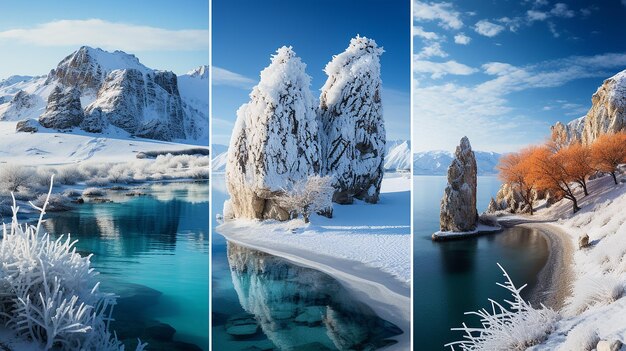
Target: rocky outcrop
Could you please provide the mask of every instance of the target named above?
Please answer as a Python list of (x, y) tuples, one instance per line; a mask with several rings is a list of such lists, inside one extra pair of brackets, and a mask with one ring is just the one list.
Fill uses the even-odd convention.
[(625, 70), (604, 81), (603, 83), (592, 96), (592, 106), (585, 116), (579, 118), (572, 121), (565, 125), (559, 122), (551, 127), (552, 135), (552, 140), (559, 146), (568, 145), (573, 142), (579, 141), (587, 145), (593, 143), (600, 135), (608, 133), (613, 133), (626, 130), (626, 70)]
[(324, 139), (322, 143), (322, 156), (324, 173), (334, 175), (334, 186), (336, 190), (332, 201), (343, 204), (352, 202), (354, 197), (372, 203), (378, 201), (384, 170), (385, 147), (386, 137), (382, 110), (380, 68), (379, 58), (383, 51), (374, 40), (358, 36), (351, 40), (349, 47), (342, 53), (336, 56), (325, 68), (328, 78), (322, 89), (319, 110)]
[(239, 108), (236, 121), (231, 138), (226, 169), (226, 178), (228, 190), (231, 197), (229, 206), (232, 217), (239, 218), (270, 218), (284, 220), (289, 218), (289, 212), (279, 205), (275, 198), (295, 183), (319, 172), (319, 151), (318, 130), (313, 98), (309, 89), (310, 78), (305, 72), (305, 66), (290, 47), (281, 47), (272, 58), (271, 64), (261, 72), (261, 79), (250, 95), (250, 101)]
[(565, 124), (558, 122), (553, 126), (551, 126), (551, 139), (558, 147), (562, 147), (570, 144), (574, 142), (578, 142), (582, 141), (583, 130), (585, 123), (585, 116), (584, 116), (571, 121), (569, 123)]
[(18, 122), (16, 125), (16, 132), (24, 132), (33, 133), (37, 132), (40, 125), (39, 125), (38, 121), (37, 121), (33, 119), (26, 119), (28, 120), (23, 120)]
[(80, 99), (80, 91), (75, 88), (63, 89), (57, 85), (49, 95), (46, 110), (39, 118), (39, 123), (46, 128), (63, 129), (70, 129), (78, 126), (82, 123), (84, 116)]
[(448, 184), (441, 202), (440, 213), (440, 230), (443, 232), (468, 232), (476, 229), (478, 216), (476, 206), (477, 172), (476, 160), (469, 141), (467, 137), (463, 137), (455, 152), (455, 157), (448, 169)]
[(36, 105), (36, 97), (32, 95), (27, 93), (23, 90), (20, 90), (13, 96), (9, 102), (9, 106), (0, 116), (0, 120), (11, 119), (15, 120), (17, 119), (24, 118), (28, 113), (30, 109)]
[(583, 143), (590, 144), (602, 134), (613, 133), (626, 130), (626, 70), (625, 70), (606, 80), (603, 83), (592, 96), (592, 106), (586, 115), (582, 137)]

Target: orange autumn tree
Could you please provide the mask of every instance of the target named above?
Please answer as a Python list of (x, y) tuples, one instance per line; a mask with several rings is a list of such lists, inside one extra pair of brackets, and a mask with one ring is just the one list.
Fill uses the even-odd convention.
[(616, 175), (616, 171), (619, 164), (626, 163), (626, 133), (624, 132), (613, 134), (605, 134), (599, 137), (591, 146), (591, 153), (594, 166), (597, 170), (611, 174), (612, 177), (615, 184), (618, 184)]
[(533, 154), (531, 172), (536, 180), (536, 188), (540, 191), (548, 191), (558, 197), (562, 197), (572, 201), (573, 212), (576, 213), (580, 208), (572, 186), (570, 184), (575, 181), (569, 169), (571, 165), (568, 159), (567, 152), (562, 152), (564, 149), (554, 152), (546, 145), (538, 148)]
[(512, 153), (505, 155), (501, 158), (498, 166), (499, 174), (499, 178), (504, 182), (512, 186), (518, 190), (521, 197), (530, 210), (530, 215), (533, 215), (534, 211), (533, 209), (534, 205), (536, 186), (536, 176), (532, 171), (533, 157), (538, 147), (531, 147), (516, 153)]
[(578, 142), (575, 142), (558, 150), (557, 153), (559, 155), (564, 170), (572, 181), (580, 185), (584, 192), (585, 196), (589, 195), (587, 187), (587, 178), (593, 174), (596, 170), (592, 165), (592, 159), (591, 148)]

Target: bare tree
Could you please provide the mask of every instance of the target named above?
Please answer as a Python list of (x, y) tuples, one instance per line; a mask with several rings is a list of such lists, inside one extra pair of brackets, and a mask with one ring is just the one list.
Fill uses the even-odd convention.
[(310, 213), (327, 210), (332, 207), (332, 198), (334, 190), (332, 177), (328, 176), (323, 177), (318, 175), (312, 175), (307, 178), (295, 182), (290, 190), (283, 190), (282, 194), (277, 196), (276, 200), (281, 206), (289, 211), (292, 218), (297, 218), (297, 216), (302, 215), (304, 219), (305, 223), (309, 223)]

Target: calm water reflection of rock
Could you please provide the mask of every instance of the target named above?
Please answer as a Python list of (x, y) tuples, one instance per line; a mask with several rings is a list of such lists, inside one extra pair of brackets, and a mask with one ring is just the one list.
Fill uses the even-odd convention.
[(241, 305), (246, 313), (230, 316), (223, 325), (227, 333), (234, 339), (247, 340), (251, 338), (259, 338), (259, 333), (263, 332), (279, 350), (373, 350), (395, 343), (390, 338), (403, 332), (396, 326), (378, 317), (370, 307), (355, 300), (341, 284), (331, 277), (316, 270), (295, 265), (281, 258), (228, 242), (228, 259), (234, 286)]

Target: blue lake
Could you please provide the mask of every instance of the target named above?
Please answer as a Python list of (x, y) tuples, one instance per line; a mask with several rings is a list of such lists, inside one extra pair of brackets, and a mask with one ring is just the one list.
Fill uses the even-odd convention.
[[(454, 327), (460, 327), (462, 322), (477, 326), (476, 320), (464, 315), (465, 311), (474, 311), (480, 308), (490, 308), (488, 297), (500, 301), (505, 298), (510, 298), (510, 294), (495, 284), (505, 279), (495, 263), (500, 263), (511, 276), (517, 286), (529, 283), (522, 295), (528, 297), (538, 273), (547, 261), (548, 249), (547, 243), (543, 236), (535, 231), (519, 228), (508, 229), (498, 234), (447, 242), (432, 242), (431, 234), (439, 229), (439, 206), (447, 181), (445, 176), (415, 176), (413, 194), (414, 212), (414, 339), (416, 350), (443, 350), (446, 343), (461, 339), (463, 333), (449, 331)], [(486, 209), (491, 196), (495, 196), (500, 186), (498, 177), (478, 177), (477, 202), (479, 213)]]
[[(48, 214), (45, 226), (48, 232), (56, 234), (70, 233), (73, 239), (78, 239), (77, 248), (83, 254), (93, 253), (92, 264), (101, 273), (102, 289), (119, 294), (118, 303), (114, 311), (115, 321), (112, 326), (125, 344), (133, 346), (137, 337), (150, 343), (149, 350), (208, 350), (208, 329), (209, 224), (207, 215), (209, 211), (209, 182), (179, 183), (147, 185), (139, 189), (145, 196), (126, 196), (127, 191), (112, 191), (106, 195), (114, 202), (100, 203), (85, 203), (68, 212)], [(161, 339), (173, 332), (173, 338), (169, 341)]]
[[(398, 328), (376, 316), (369, 307), (355, 300), (343, 286), (331, 277), (313, 269), (301, 267), (281, 258), (230, 243), (214, 230), (212, 237), (212, 350), (236, 351), (241, 350), (287, 350), (310, 351), (341, 350), (375, 350), (391, 343), (389, 338), (401, 333)], [(214, 175), (212, 180), (213, 188), (213, 216), (222, 212), (222, 205), (227, 196), (223, 176)]]

